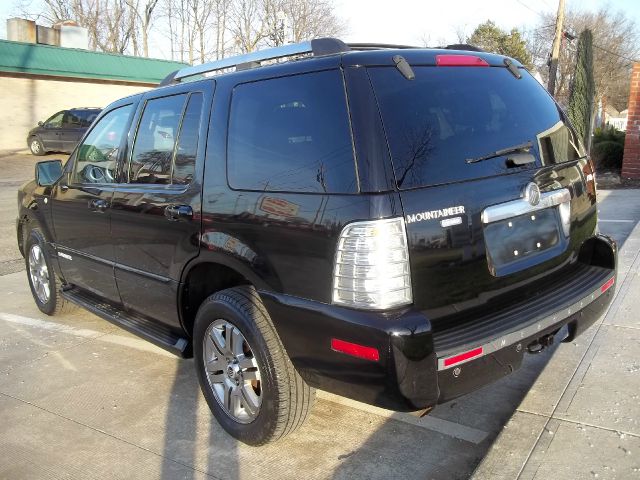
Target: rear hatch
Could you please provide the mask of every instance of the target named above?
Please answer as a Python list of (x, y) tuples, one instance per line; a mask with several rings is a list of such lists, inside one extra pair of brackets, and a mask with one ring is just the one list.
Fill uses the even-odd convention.
[(406, 220), (415, 307), (425, 312), (435, 325), (451, 324), (451, 319), (492, 314), (509, 309), (523, 300), (542, 295), (553, 286), (557, 291), (559, 278), (587, 275), (577, 261), (582, 243), (594, 234), (596, 227), (595, 188), (591, 165), (566, 117), (546, 91), (530, 74), (515, 62), (508, 69), (503, 57), (465, 52), (434, 52), (429, 53), (399, 52), (407, 58), (416, 78), (410, 79), (394, 66), (368, 66), (367, 71), (378, 102)]

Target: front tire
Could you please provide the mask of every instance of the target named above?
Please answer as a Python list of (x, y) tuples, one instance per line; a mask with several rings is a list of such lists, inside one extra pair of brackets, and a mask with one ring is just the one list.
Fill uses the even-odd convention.
[(37, 137), (32, 137), (29, 141), (29, 147), (32, 154), (36, 156), (40, 156), (45, 155), (46, 151), (43, 144), (42, 143)]
[(315, 390), (309, 387), (296, 371), (286, 353), (264, 306), (254, 288), (243, 286), (220, 291), (207, 298), (199, 308), (195, 321), (193, 340), (195, 365), (202, 392), (213, 414), (224, 429), (235, 438), (247, 444), (257, 446), (280, 439), (300, 427), (306, 419), (315, 399)]
[(47, 251), (46, 242), (38, 229), (32, 229), (26, 243), (25, 256), (25, 260), (28, 279), (32, 295), (37, 306), (42, 312), (48, 315), (54, 315), (74, 308), (71, 304), (61, 296), (62, 288), (62, 284), (56, 275), (49, 255)]

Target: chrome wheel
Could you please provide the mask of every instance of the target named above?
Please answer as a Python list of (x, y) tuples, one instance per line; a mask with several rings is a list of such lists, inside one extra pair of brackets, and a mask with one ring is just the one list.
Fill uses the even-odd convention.
[(252, 350), (246, 339), (237, 327), (223, 319), (217, 319), (207, 328), (203, 341), (203, 360), (207, 379), (215, 398), (227, 415), (237, 422), (245, 424), (253, 421), (258, 415), (262, 400), (261, 375)]
[(43, 304), (49, 303), (50, 295), (50, 287), (49, 274), (45, 257), (39, 244), (33, 244), (29, 253), (29, 274), (34, 291), (39, 301)]
[(31, 142), (30, 146), (32, 153), (37, 154), (41, 153), (41, 146), (40, 142), (36, 139), (33, 139)]

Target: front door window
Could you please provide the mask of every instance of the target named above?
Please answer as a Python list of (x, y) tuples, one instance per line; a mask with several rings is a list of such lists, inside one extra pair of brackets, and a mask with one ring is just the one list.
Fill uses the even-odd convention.
[(78, 184), (96, 183), (94, 184), (115, 183), (117, 161), (124, 134), (128, 125), (128, 121), (132, 111), (132, 105), (126, 105), (110, 111), (102, 117), (86, 137), (82, 145), (78, 148), (75, 169), (71, 183)]

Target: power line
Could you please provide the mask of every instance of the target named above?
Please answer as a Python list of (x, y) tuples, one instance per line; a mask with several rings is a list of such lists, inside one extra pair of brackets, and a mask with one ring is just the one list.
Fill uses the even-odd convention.
[(520, 0), (516, 0), (519, 4), (523, 6), (532, 12), (543, 18), (545, 16), (542, 13), (534, 9)]
[[(595, 43), (592, 43), (592, 46), (601, 50), (607, 53), (631, 62), (639, 62), (640, 60), (640, 59), (636, 58), (629, 57), (615, 52), (610, 50)], [(573, 27), (574, 26), (569, 25), (570, 28), (575, 31), (578, 30)]]
[(605, 52), (623, 59), (627, 60), (631, 62), (636, 62), (640, 61), (639, 59), (633, 59), (633, 58), (622, 55), (607, 49), (596, 44), (593, 44), (593, 47), (597, 48)]

